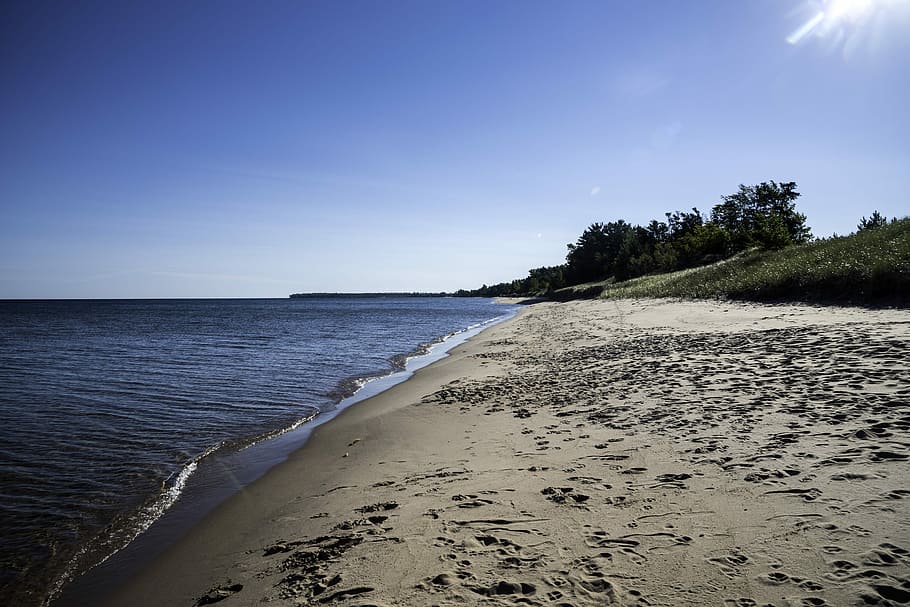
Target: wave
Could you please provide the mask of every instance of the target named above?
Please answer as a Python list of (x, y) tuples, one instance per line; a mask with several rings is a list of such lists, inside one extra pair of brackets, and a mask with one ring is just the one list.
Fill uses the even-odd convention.
[(318, 410), (314, 410), (287, 426), (279, 429), (263, 433), (247, 440), (234, 442), (222, 441), (208, 448), (186, 462), (163, 482), (159, 494), (145, 503), (132, 517), (125, 517), (115, 521), (81, 547), (68, 563), (63, 572), (55, 581), (43, 604), (48, 605), (59, 596), (64, 586), (83, 573), (104, 563), (126, 547), (147, 530), (169, 510), (182, 496), (189, 480), (204, 459), (213, 455), (217, 452), (232, 451), (241, 451), (263, 442), (290, 432), (315, 419), (319, 414)]
[(345, 378), (338, 382), (335, 389), (325, 393), (324, 396), (333, 400), (337, 404), (356, 395), (361, 390), (371, 382), (405, 371), (410, 361), (430, 354), (434, 348), (449, 341), (450, 339), (478, 332), (489, 326), (499, 323), (511, 317), (515, 313), (502, 315), (477, 323), (472, 324), (464, 328), (419, 344), (411, 351), (407, 353), (394, 355), (387, 361), (391, 368), (373, 373), (353, 376)]
[[(201, 460), (219, 450), (225, 445), (221, 441), (185, 463), (163, 482), (160, 493), (141, 507), (134, 516), (115, 521), (79, 549), (54, 583), (43, 605), (47, 605), (59, 595), (65, 585), (84, 572), (105, 562), (123, 549), (144, 532), (169, 509), (181, 496), (189, 479), (196, 470)], [(91, 558), (90, 564), (85, 562)]]

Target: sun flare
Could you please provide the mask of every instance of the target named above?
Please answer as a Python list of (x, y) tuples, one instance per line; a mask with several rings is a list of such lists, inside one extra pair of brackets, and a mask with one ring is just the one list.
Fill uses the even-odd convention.
[(785, 39), (790, 45), (797, 45), (812, 40), (818, 41), (830, 50), (840, 49), (846, 58), (858, 49), (875, 43), (875, 38), (897, 34), (895, 30), (906, 29), (897, 24), (906, 21), (905, 17), (910, 9), (910, 0), (810, 0), (799, 9), (801, 24)]
[(787, 42), (793, 45), (798, 44), (811, 35), (819, 37), (842, 36), (845, 28), (849, 26), (855, 26), (875, 12), (876, 8), (876, 0), (827, 0), (820, 4), (814, 3), (814, 14), (787, 38)]
[(827, 19), (836, 20), (844, 19), (855, 20), (862, 18), (867, 13), (873, 9), (874, 4), (873, 0), (834, 0), (828, 3), (825, 13)]

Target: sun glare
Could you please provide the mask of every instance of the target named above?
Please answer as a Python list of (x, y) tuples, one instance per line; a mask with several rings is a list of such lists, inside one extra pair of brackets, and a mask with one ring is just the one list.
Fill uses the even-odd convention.
[(845, 28), (852, 28), (858, 25), (875, 11), (876, 5), (875, 0), (826, 0), (820, 4), (814, 3), (814, 14), (787, 38), (787, 42), (793, 45), (798, 44), (811, 35), (818, 37), (843, 36)]
[[(800, 8), (802, 24), (785, 39), (790, 45), (797, 45), (812, 39), (822, 42), (829, 50), (841, 49), (846, 57), (858, 47), (866, 43), (871, 43), (874, 37), (882, 35), (893, 23), (889, 23), (906, 11), (910, 5), (910, 0), (811, 0)], [(903, 21), (899, 18), (895, 21)]]
[(825, 14), (825, 18), (836, 20), (844, 19), (855, 20), (860, 19), (873, 8), (873, 0), (834, 0), (829, 2)]

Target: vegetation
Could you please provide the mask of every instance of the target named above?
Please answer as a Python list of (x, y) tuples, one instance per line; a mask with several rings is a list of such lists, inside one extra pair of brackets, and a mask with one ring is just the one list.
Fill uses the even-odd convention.
[(910, 301), (910, 217), (874, 228), (862, 230), (851, 236), (824, 239), (783, 250), (767, 251), (752, 250), (725, 261), (708, 266), (660, 275), (643, 277), (617, 284), (603, 284), (602, 297), (650, 297), (721, 298), (755, 300), (795, 300), (813, 302), (896, 305), (907, 305)]
[(794, 182), (768, 182), (752, 186), (741, 185), (736, 193), (722, 197), (707, 216), (694, 207), (690, 212), (665, 213), (666, 221), (653, 220), (645, 226), (632, 225), (623, 220), (591, 224), (569, 248), (565, 265), (532, 269), (527, 278), (455, 294), (472, 296), (543, 295), (562, 300), (583, 297), (655, 297), (720, 298), (907, 305), (910, 296), (910, 219), (888, 221), (877, 210), (860, 220), (857, 234), (813, 241), (805, 216), (797, 211), (794, 203), (800, 195)]
[(510, 282), (496, 284), (491, 286), (483, 285), (480, 289), (470, 290), (459, 290), (454, 295), (460, 297), (489, 297), (539, 295), (550, 293), (569, 284), (565, 276), (566, 266), (556, 266), (552, 267), (544, 267), (530, 270), (527, 278), (514, 280)]
[(652, 273), (670, 272), (715, 262), (752, 247), (775, 249), (807, 241), (811, 236), (805, 216), (795, 211), (795, 201), (800, 195), (794, 182), (779, 183), (772, 181), (753, 186), (740, 185), (737, 193), (723, 197), (707, 217), (697, 209), (665, 213), (666, 221), (651, 220), (646, 226), (633, 225), (623, 220), (591, 224), (573, 244), (569, 244), (566, 263), (560, 266), (532, 269), (526, 278), (469, 291), (459, 291), (455, 295), (478, 296), (531, 295), (549, 293), (567, 286), (603, 280), (609, 277), (621, 281)]
[[(888, 222), (886, 218), (880, 214), (878, 210), (874, 210), (869, 219), (862, 217), (857, 227), (859, 232), (860, 231), (870, 230), (886, 226)], [(897, 218), (892, 218), (891, 223), (897, 222)]]

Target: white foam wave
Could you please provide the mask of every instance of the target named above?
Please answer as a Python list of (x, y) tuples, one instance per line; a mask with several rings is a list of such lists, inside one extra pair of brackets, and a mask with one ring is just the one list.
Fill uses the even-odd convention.
[(205, 457), (212, 454), (223, 446), (223, 442), (211, 447), (185, 464), (162, 483), (162, 490), (156, 499), (142, 508), (130, 526), (119, 533), (104, 537), (98, 536), (81, 547), (72, 558), (61, 576), (55, 581), (50, 592), (44, 602), (45, 607), (58, 596), (64, 585), (73, 579), (83, 560), (90, 550), (101, 550), (106, 547), (109, 549), (105, 556), (93, 564), (90, 568), (97, 567), (122, 550), (144, 532), (170, 508), (177, 502), (184, 490), (188, 480), (197, 469), (200, 461)]
[(300, 427), (300, 426), (313, 420), (320, 414), (318, 410), (302, 418), (301, 418), (287, 427), (279, 430), (268, 433), (257, 438), (240, 448), (239, 451), (245, 450), (267, 440), (272, 439), (292, 431)]

